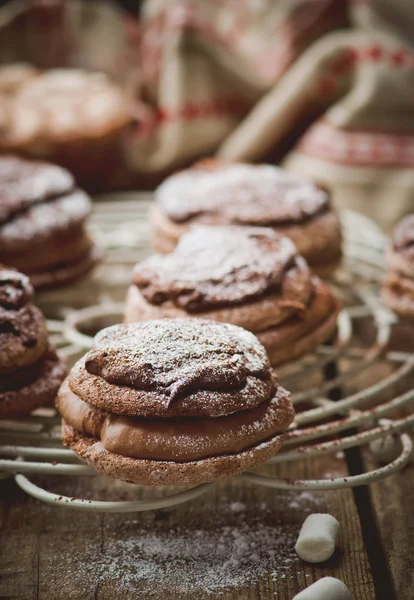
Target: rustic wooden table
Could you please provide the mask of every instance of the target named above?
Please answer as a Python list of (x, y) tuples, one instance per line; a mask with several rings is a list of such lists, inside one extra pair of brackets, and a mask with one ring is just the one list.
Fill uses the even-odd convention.
[[(369, 487), (322, 492), (278, 491), (252, 485), (235, 479), (222, 482), (197, 499), (174, 508), (143, 513), (111, 514), (77, 511), (67, 507), (49, 506), (27, 496), (17, 486), (13, 478), (0, 480), (0, 599), (32, 600), (147, 599), (201, 600), (209, 598), (260, 600), (291, 600), (296, 593), (325, 574), (338, 577), (348, 585), (355, 600), (414, 600), (414, 468), (410, 465), (402, 472)], [(320, 566), (307, 565), (296, 556), (293, 545), (305, 517), (312, 512), (329, 512), (341, 522), (340, 546), (331, 560)], [(278, 477), (313, 479), (346, 476), (374, 466), (368, 453), (350, 449), (345, 455), (341, 453), (272, 468)], [(68, 496), (107, 499), (137, 499), (146, 495), (148, 490), (115, 482), (99, 476), (84, 476), (79, 478), (55, 477), (47, 480), (48, 488)], [(404, 336), (405, 349), (414, 350), (413, 336)], [(400, 347), (400, 338), (396, 335), (396, 348)], [(62, 300), (57, 295), (51, 305)], [(370, 379), (375, 381), (375, 373), (370, 372)], [(83, 292), (76, 296), (85, 301)]]
[[(24, 495), (11, 479), (0, 482), (0, 598), (21, 600), (158, 599), (195, 599), (214, 598), (233, 599), (290, 600), (298, 591), (324, 575), (336, 576), (346, 582), (356, 600), (411, 600), (414, 596), (414, 521), (412, 510), (414, 499), (414, 469), (410, 466), (401, 473), (371, 487), (322, 493), (280, 492), (255, 487), (235, 480), (224, 482), (193, 502), (167, 510), (125, 515), (78, 512), (69, 508), (50, 507)], [(294, 554), (293, 547), (296, 535), (305, 517), (312, 512), (329, 512), (341, 522), (340, 548), (329, 562), (320, 566), (307, 565)], [(238, 559), (237, 546), (228, 537), (228, 530), (241, 532), (244, 544), (252, 547), (239, 564), (231, 565), (218, 574), (223, 564), (222, 552), (218, 552), (217, 562), (199, 549), (205, 539), (211, 552), (211, 542), (221, 544)], [(108, 482), (99, 477), (87, 478), (70, 484), (78, 495), (101, 494)], [(348, 473), (346, 458), (326, 458), (322, 464), (326, 475)], [(316, 465), (313, 461), (295, 466), (295, 477), (313, 477), (321, 474), (321, 460)], [(256, 566), (252, 557), (256, 553), (264, 560)], [(130, 499), (132, 490), (125, 489), (122, 494)], [(64, 491), (60, 481), (55, 488)]]

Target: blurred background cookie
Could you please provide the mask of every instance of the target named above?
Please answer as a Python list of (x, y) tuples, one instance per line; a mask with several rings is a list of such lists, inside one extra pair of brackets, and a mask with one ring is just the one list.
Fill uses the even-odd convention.
[(167, 252), (172, 250), (180, 237), (192, 224), (261, 226), (272, 227), (275, 231), (292, 239), (300, 252), (317, 274), (328, 275), (336, 269), (341, 260), (341, 232), (339, 220), (332, 206), (329, 193), (309, 180), (271, 165), (228, 164), (217, 161), (203, 161), (192, 168), (171, 176), (156, 191), (156, 205), (152, 214), (153, 244), (158, 251)]
[(77, 187), (70, 173), (58, 166), (36, 161), (30, 161), (13, 156), (0, 156), (0, 262), (20, 270), (29, 276), (35, 288), (57, 287), (69, 283), (89, 271), (99, 258), (99, 252), (85, 230), (85, 222), (91, 210), (91, 203), (89, 197)]
[(0, 418), (10, 418), (24, 415), (41, 406), (51, 404), (54, 400), (58, 389), (66, 373), (66, 367), (49, 344), (45, 318), (39, 309), (32, 304), (33, 289), (27, 277), (16, 271), (0, 265)]
[(414, 213), (402, 219), (399, 224), (395, 227), (391, 237), (391, 247), (388, 252), (387, 261), (388, 270), (382, 286), (382, 296), (384, 303), (401, 316), (414, 321)]
[(40, 73), (26, 64), (0, 68), (0, 101), (3, 106), (3, 117), (0, 129), (0, 152), (12, 152), (30, 157), (41, 158), (59, 164), (71, 171), (77, 182), (91, 190), (106, 189), (108, 171), (114, 174), (114, 164), (119, 160), (121, 136), (130, 119), (126, 97), (119, 86), (115, 84), (104, 74), (72, 69), (54, 69)]

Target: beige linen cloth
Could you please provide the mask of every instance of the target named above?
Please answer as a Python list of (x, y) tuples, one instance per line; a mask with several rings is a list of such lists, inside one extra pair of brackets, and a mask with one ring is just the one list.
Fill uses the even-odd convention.
[[(225, 141), (219, 150), (220, 156), (231, 159), (252, 161), (261, 159), (294, 131), (296, 141), (282, 159), (282, 164), (287, 168), (310, 176), (329, 186), (334, 192), (337, 202), (342, 206), (364, 212), (378, 221), (387, 229), (403, 214), (414, 211), (414, 51), (404, 33), (409, 31), (414, 41), (414, 4), (407, 2), (355, 2), (352, 7), (353, 20), (357, 26), (347, 31), (332, 33), (319, 40), (308, 49), (288, 72), (259, 102), (244, 121)], [(321, 113), (300, 131), (295, 131), (296, 124), (301, 122), (305, 115), (318, 113), (318, 104)]]
[(141, 55), (141, 93), (153, 107), (153, 112), (129, 139), (129, 157), (137, 170), (162, 171), (180, 166), (199, 156), (218, 151), (219, 156), (233, 160), (258, 161), (279, 161), (288, 169), (309, 175), (330, 187), (340, 205), (365, 212), (388, 229), (401, 215), (414, 210), (414, 7), (412, 0), (386, 0), (339, 2), (325, 0), (204, 1), (179, 2), (149, 0), (144, 7)]
[(14, 0), (0, 8), (0, 63), (29, 62), (43, 69), (60, 67), (81, 68), (105, 72), (117, 78), (126, 71), (126, 55), (129, 44), (129, 23), (122, 10), (114, 3), (101, 1), (67, 0)]

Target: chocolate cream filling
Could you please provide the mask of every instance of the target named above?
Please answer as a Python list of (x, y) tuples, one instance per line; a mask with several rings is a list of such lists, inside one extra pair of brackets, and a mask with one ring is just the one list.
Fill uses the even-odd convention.
[(89, 405), (72, 392), (66, 379), (59, 393), (57, 405), (62, 416), (74, 429), (88, 436), (98, 439), (106, 450), (130, 458), (180, 462), (186, 462), (226, 454), (236, 454), (260, 443), (286, 430), (293, 418), (293, 410), (287, 391), (279, 387), (275, 396), (252, 409), (217, 418), (196, 418), (143, 419), (112, 414)]

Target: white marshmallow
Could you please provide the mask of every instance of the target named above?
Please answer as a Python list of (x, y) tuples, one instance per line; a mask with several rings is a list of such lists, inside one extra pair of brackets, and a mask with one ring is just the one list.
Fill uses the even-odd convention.
[[(369, 446), (371, 452), (378, 463), (384, 465), (394, 461), (402, 453), (402, 446), (399, 434), (393, 433), (388, 433), (379, 438), (372, 441)], [(379, 425), (387, 425), (392, 423), (392, 421), (385, 419), (379, 419)]]
[(346, 585), (341, 580), (331, 577), (324, 577), (313, 584), (295, 596), (292, 600), (352, 600), (352, 596), (350, 591)]
[(339, 523), (332, 515), (316, 513), (308, 516), (303, 524), (296, 544), (295, 549), (300, 558), (311, 563), (317, 563), (326, 561), (333, 555), (337, 541), (339, 532)]

